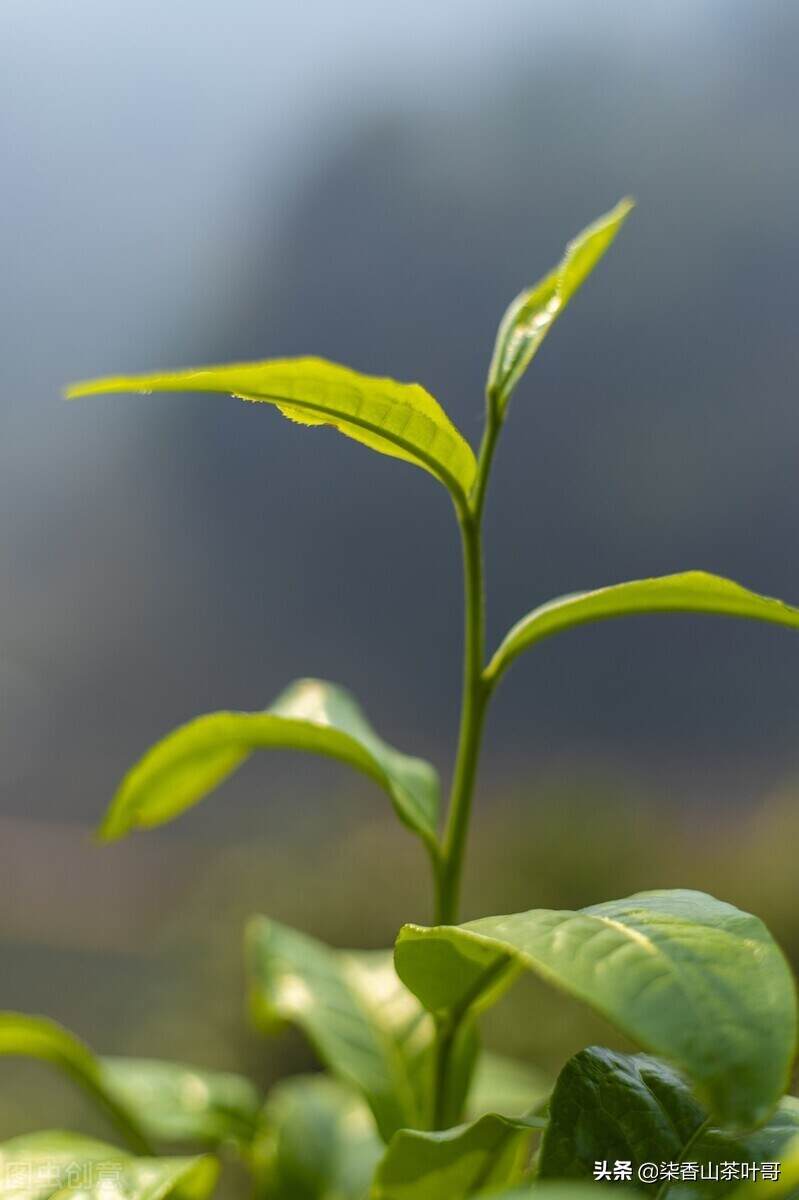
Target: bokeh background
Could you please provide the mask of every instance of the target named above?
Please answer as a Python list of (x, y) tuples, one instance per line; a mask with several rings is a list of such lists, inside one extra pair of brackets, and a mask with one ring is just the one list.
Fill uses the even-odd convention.
[[(261, 756), (218, 796), (166, 830), (103, 849), (89, 836), (123, 771), (150, 742), (189, 716), (218, 707), (262, 708), (293, 677), (312, 673), (350, 686), (389, 741), (434, 758), (447, 778), (456, 727), (461, 628), (458, 544), (446, 495), (423, 473), (372, 455), (326, 430), (300, 431), (270, 412), (219, 397), (123, 398), (64, 403), (61, 385), (89, 374), (311, 352), (428, 386), (473, 441), (480, 435), (483, 380), (498, 316), (513, 294), (550, 268), (568, 237), (627, 192), (639, 206), (612, 251), (548, 341), (515, 399), (488, 506), (491, 643), (524, 611), (556, 593), (697, 566), (799, 602), (797, 340), (799, 150), (798, 7), (789, 0), (410, 1), (328, 3), (5, 0), (0, 8), (0, 564), (0, 1006), (51, 1014), (106, 1052), (158, 1055), (253, 1071), (263, 1081), (309, 1062), (298, 1041), (267, 1044), (248, 1031), (242, 1007), (241, 926), (250, 912), (266, 912), (340, 944), (387, 945), (401, 920), (429, 915), (423, 857), (372, 786), (330, 765)], [(467, 913), (584, 904), (650, 886), (698, 886), (760, 912), (799, 961), (795, 847), (799, 829), (799, 643), (783, 630), (669, 616), (586, 628), (546, 644), (512, 671), (491, 714), (467, 884)], [(492, 1020), (490, 1040), (553, 1068), (566, 1053), (609, 1033), (569, 1004), (527, 984)], [(0, 1136), (46, 1124), (100, 1126), (44, 1068), (0, 1062)]]

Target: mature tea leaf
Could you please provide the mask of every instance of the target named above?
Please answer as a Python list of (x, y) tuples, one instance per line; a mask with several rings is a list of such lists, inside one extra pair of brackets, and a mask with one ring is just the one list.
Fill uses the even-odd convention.
[(271, 1090), (262, 1118), (262, 1127), (252, 1151), (252, 1162), (256, 1177), (257, 1195), (266, 1200), (365, 1200), (376, 1166), (384, 1149), (369, 1107), (357, 1092), (323, 1075), (289, 1077)]
[(483, 1051), (477, 1061), (467, 1101), (467, 1112), (473, 1118), (488, 1113), (498, 1113), (505, 1116), (518, 1116), (528, 1112), (542, 1103), (552, 1090), (552, 1082), (542, 1072), (526, 1063), (488, 1051)]
[(208, 1156), (189, 1158), (135, 1158), (110, 1145), (74, 1134), (52, 1131), (24, 1135), (0, 1144), (0, 1200), (48, 1200), (56, 1195), (60, 1200), (164, 1200), (171, 1196), (181, 1200), (204, 1200), (213, 1189), (218, 1173), (217, 1163)]
[(136, 828), (150, 828), (170, 821), (210, 793), (229, 776), (257, 749), (288, 749), (305, 751), (340, 760), (371, 777), (386, 790), (400, 819), (434, 850), (437, 845), (436, 828), (440, 792), (437, 772), (428, 762), (402, 754), (379, 738), (352, 697), (345, 690), (323, 681), (307, 679), (292, 684), (265, 712), (220, 712), (202, 716), (175, 730), (149, 750), (124, 778), (108, 810), (101, 832), (106, 839), (120, 838)]
[(296, 358), (196, 368), (186, 370), (104, 378), (75, 384), (66, 389), (68, 398), (118, 392), (222, 392), (246, 401), (272, 403), (288, 419), (308, 426), (331, 425), (345, 435), (377, 451), (421, 467), (442, 481), (458, 500), (464, 500), (474, 481), (476, 466), (473, 451), (434, 398), (421, 386), (362, 374), (348, 368), (317, 358)]
[(99, 1063), (102, 1080), (107, 1090), (136, 1115), (147, 1135), (156, 1140), (171, 1142), (202, 1142), (214, 1145), (226, 1141), (248, 1141), (252, 1136), (261, 1106), (260, 1094), (250, 1081), (239, 1075), (201, 1069), (177, 1063), (144, 1059), (105, 1057)]
[(494, 1001), (524, 967), (594, 1008), (644, 1049), (662, 1056), (686, 1072), (714, 1118), (724, 1125), (746, 1128), (765, 1122), (784, 1091), (796, 1044), (796, 1000), (793, 979), (781, 952), (760, 920), (700, 892), (680, 890), (648, 892), (573, 912), (543, 910), (478, 920), (455, 927), (404, 927), (397, 942), (395, 959), (399, 976), (438, 1019), (451, 1022)]
[(778, 1162), (799, 1133), (799, 1101), (786, 1095), (766, 1125), (756, 1131), (737, 1135), (704, 1125), (708, 1116), (680, 1076), (658, 1060), (642, 1055), (628, 1056), (593, 1046), (572, 1058), (561, 1073), (551, 1099), (549, 1124), (543, 1138), (538, 1161), (539, 1177), (592, 1179), (595, 1162), (606, 1162), (611, 1169), (616, 1161), (631, 1163), (633, 1178), (629, 1183), (614, 1179), (613, 1187), (636, 1188), (635, 1168), (645, 1162), (678, 1164), (686, 1169), (682, 1178), (667, 1184), (670, 1200), (715, 1200), (737, 1192), (736, 1169), (728, 1164)]
[(609, 247), (633, 206), (632, 200), (624, 199), (614, 208), (586, 228), (570, 242), (560, 263), (539, 282), (516, 297), (506, 311), (499, 326), (488, 377), (488, 392), (493, 396), (501, 411), (505, 409), (512, 393), (555, 321)]
[(545, 638), (582, 624), (631, 615), (667, 613), (694, 613), (736, 617), (799, 628), (799, 610), (775, 599), (759, 595), (730, 580), (700, 571), (689, 571), (668, 576), (645, 579), (559, 597), (539, 607), (520, 620), (508, 633), (486, 669), (486, 678), (496, 680), (520, 654)]
[(87, 1046), (61, 1026), (45, 1018), (4, 1011), (0, 1016), (0, 1056), (31, 1057), (55, 1066), (86, 1091), (136, 1151), (149, 1153), (149, 1144), (136, 1117), (114, 1090), (107, 1086), (100, 1064)]
[[(402, 1126), (425, 1127), (431, 1117), (428, 1111), (432, 1077), (433, 1021), (397, 977), (389, 951), (336, 951), (309, 937), (265, 918), (255, 918), (248, 928), (247, 951), (252, 1011), (257, 1024), (272, 1032), (279, 1023), (293, 1023), (305, 1033), (324, 1064), (338, 1077), (361, 1092), (370, 1104), (381, 1133), (386, 1140)], [(452, 1098), (452, 1107), (460, 1109), (469, 1081), (475, 1050), (474, 1039), (468, 1032), (457, 1049), (454, 1074), (459, 1095)]]
[[(595, 1161), (627, 1161), (636, 1166), (644, 1162), (678, 1162), (708, 1116), (677, 1072), (648, 1055), (624, 1055), (599, 1047), (591, 1047), (577, 1054), (563, 1068), (550, 1099), (549, 1120), (537, 1162), (541, 1178), (592, 1178)], [(636, 1186), (635, 1176), (627, 1186)]]
[(425, 1132), (409, 1129), (400, 1130), (392, 1139), (377, 1170), (370, 1195), (373, 1200), (462, 1200), (494, 1187), (518, 1183), (524, 1175), (533, 1128), (539, 1127), (540, 1122), (488, 1114), (469, 1124), (440, 1132)]

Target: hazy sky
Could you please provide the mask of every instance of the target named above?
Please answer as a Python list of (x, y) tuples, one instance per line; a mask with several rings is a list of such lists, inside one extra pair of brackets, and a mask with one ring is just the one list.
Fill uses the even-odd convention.
[[(707, 565), (784, 595), (782, 542), (795, 504), (789, 377), (795, 336), (782, 295), (795, 295), (795, 10), (781, 0), (575, 0), (557, 5), (529, 0), (409, 0), (399, 4), (331, 3), (3, 0), (0, 4), (0, 565), (0, 773), (9, 807), (25, 808), (48, 789), (36, 772), (60, 772), (59, 750), (40, 751), (40, 724), (60, 728), (81, 772), (94, 763), (102, 778), (82, 790), (100, 794), (146, 735), (204, 705), (278, 691), (285, 671), (318, 669), (303, 657), (311, 632), (331, 671), (350, 673), (360, 645), (366, 683), (382, 635), (370, 615), (359, 633), (355, 559), (395, 521), (384, 569), (372, 553), (373, 588), (396, 572), (408, 592), (389, 587), (383, 602), (407, 613), (420, 596), (415, 576), (440, 565), (435, 532), (415, 546), (426, 495), (413, 480), (386, 472), (379, 513), (360, 503), (377, 468), (320, 439), (308, 439), (301, 468), (314, 472), (314, 487), (293, 495), (299, 460), (295, 434), (270, 421), (249, 459), (251, 425), (229, 406), (61, 402), (65, 381), (106, 371), (186, 364), (199, 356), (317, 351), (367, 367), (416, 373), (477, 430), (480, 380), (500, 305), (552, 257), (567, 236), (630, 188), (642, 199), (628, 236), (562, 337), (536, 365), (536, 378), (559, 399), (534, 413), (551, 424), (534, 484), (560, 510), (564, 535), (548, 542), (540, 529), (539, 564), (500, 545), (505, 574), (492, 593), (510, 615), (555, 591), (680, 565)], [(496, 534), (515, 546), (534, 535), (526, 456), (547, 438), (528, 405), (506, 450), (503, 518)], [(439, 734), (438, 688), (455, 687), (457, 627), (441, 587), (416, 619), (434, 618), (423, 689)], [(616, 710), (605, 653), (581, 663), (586, 729)], [(398, 642), (382, 661), (406, 695), (404, 722), (416, 721), (407, 649)], [(740, 698), (739, 724), (770, 726), (767, 709), (728, 682), (726, 693)], [(777, 650), (761, 677), (792, 691), (790, 662)], [(768, 302), (749, 312), (752, 276), (771, 280)], [(558, 676), (564, 725), (574, 718), (566, 667)], [(646, 711), (619, 675), (619, 712)], [(257, 529), (265, 494), (281, 517)], [(94, 722), (83, 720), (77, 691), (95, 701)], [(251, 636), (258, 637), (264, 673), (252, 671)], [(687, 709), (673, 679), (672, 713)], [(615, 417), (602, 424), (596, 392)], [(564, 514), (560, 488), (574, 474)], [(628, 743), (623, 714), (613, 734)]]

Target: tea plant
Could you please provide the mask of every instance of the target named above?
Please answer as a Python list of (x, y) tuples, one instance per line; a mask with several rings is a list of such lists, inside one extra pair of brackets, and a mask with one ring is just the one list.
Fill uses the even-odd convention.
[[(374, 779), (429, 858), (435, 897), (435, 924), (401, 928), (393, 953), (335, 950), (265, 917), (254, 917), (247, 930), (246, 950), (252, 1018), (268, 1034), (290, 1023), (308, 1036), (325, 1072), (285, 1079), (264, 1100), (246, 1079), (168, 1063), (96, 1057), (71, 1034), (43, 1018), (5, 1013), (0, 1019), (0, 1053), (35, 1056), (61, 1067), (99, 1103), (130, 1152), (63, 1133), (21, 1137), (0, 1148), (2, 1193), (25, 1167), (29, 1173), (25, 1196), (43, 1197), (57, 1189), (142, 1200), (176, 1191), (201, 1199), (214, 1185), (214, 1157), (163, 1157), (163, 1149), (229, 1149), (247, 1163), (258, 1200), (452, 1200), (489, 1193), (509, 1197), (545, 1190), (555, 1199), (596, 1195), (595, 1175), (629, 1187), (647, 1187), (636, 1171), (640, 1164), (666, 1164), (650, 1185), (659, 1200), (668, 1190), (718, 1197), (736, 1190), (741, 1171), (729, 1164), (783, 1161), (783, 1183), (750, 1184), (775, 1198), (799, 1187), (799, 1101), (786, 1094), (796, 1043), (795, 985), (782, 954), (759, 919), (699, 891), (652, 891), (570, 912), (543, 909), (458, 923), (461, 884), (484, 721), (493, 694), (514, 661), (541, 641), (581, 624), (627, 615), (676, 611), (728, 615), (799, 627), (799, 611), (700, 570), (621, 584), (554, 599), (522, 617), (490, 657), (486, 656), (482, 517), (494, 455), (515, 389), (556, 320), (615, 238), (632, 205), (625, 200), (575, 238), (554, 270), (515, 299), (502, 318), (488, 375), (485, 427), (478, 457), (427, 390), (314, 359), (283, 360), (100, 380), (71, 387), (70, 396), (133, 391), (214, 391), (273, 406), (301, 425), (329, 425), (373, 450), (425, 469), (449, 492), (463, 547), (465, 623), (461, 724), (449, 803), (440, 821), (438, 775), (430, 764), (394, 749), (373, 730), (356, 702), (343, 689), (318, 679), (295, 682), (264, 712), (220, 712), (199, 717), (171, 733), (144, 756), (124, 779), (106, 815), (102, 833), (109, 839), (171, 821), (217, 788), (256, 750), (290, 748), (338, 759)], [(479, 1017), (527, 970), (595, 1010), (643, 1052), (628, 1055), (593, 1046), (572, 1057), (551, 1086), (526, 1066), (480, 1048)]]

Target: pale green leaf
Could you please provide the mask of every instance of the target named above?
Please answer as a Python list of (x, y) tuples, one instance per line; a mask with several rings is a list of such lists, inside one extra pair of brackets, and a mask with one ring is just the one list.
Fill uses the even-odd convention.
[(799, 628), (799, 610), (775, 599), (759, 595), (730, 580), (700, 571), (689, 571), (672, 575), (639, 580), (559, 597), (535, 609), (516, 624), (506, 636), (486, 669), (486, 678), (495, 681), (520, 654), (545, 638), (583, 624), (624, 616), (665, 613), (691, 613), (736, 617)]
[(540, 1105), (552, 1091), (552, 1083), (543, 1072), (523, 1062), (485, 1050), (480, 1055), (475, 1066), (473, 1078), (467, 1101), (467, 1112), (472, 1118), (488, 1113), (498, 1113), (505, 1116), (518, 1116)]
[[(287, 1022), (303, 1030), (322, 1061), (336, 1076), (364, 1094), (372, 1109), (382, 1135), (386, 1140), (402, 1126), (424, 1127), (428, 1123), (432, 1075), (434, 1026), (430, 1017), (396, 976), (390, 952), (334, 950), (314, 939), (265, 918), (255, 918), (248, 928), (247, 953), (252, 1013), (257, 1024), (269, 1032)], [(460, 1095), (451, 1099), (452, 1110), (459, 1109), (468, 1084), (474, 1049), (473, 1039), (466, 1030), (465, 1046), (458, 1050), (461, 1060), (455, 1071)]]
[(625, 199), (581, 232), (568, 244), (561, 262), (546, 276), (531, 288), (525, 290), (516, 297), (505, 312), (498, 330), (488, 378), (488, 391), (503, 412), (512, 393), (554, 323), (609, 247), (632, 208), (632, 200)]
[(257, 1180), (257, 1195), (263, 1200), (365, 1200), (374, 1171), (384, 1149), (369, 1107), (357, 1092), (323, 1075), (290, 1077), (272, 1089), (262, 1115), (261, 1129), (252, 1150), (251, 1163)]
[(0, 1200), (51, 1200), (55, 1195), (61, 1200), (156, 1200), (204, 1200), (213, 1189), (219, 1171), (215, 1160), (207, 1156), (191, 1158), (135, 1158), (110, 1145), (74, 1134), (55, 1131), (24, 1135), (0, 1144)]
[(100, 1063), (85, 1044), (61, 1026), (47, 1018), (3, 1011), (0, 1015), (0, 1056), (30, 1057), (54, 1066), (87, 1092), (137, 1152), (149, 1153), (149, 1144), (137, 1118), (115, 1091), (107, 1086)]
[(472, 1123), (439, 1132), (423, 1132), (406, 1128), (395, 1134), (377, 1170), (370, 1200), (463, 1200), (495, 1187), (515, 1184), (522, 1180), (527, 1163), (532, 1132), (541, 1122), (510, 1118), (488, 1113)]
[(166, 1142), (202, 1142), (214, 1145), (228, 1140), (246, 1142), (252, 1136), (261, 1105), (259, 1093), (251, 1082), (239, 1075), (201, 1069), (179, 1063), (133, 1058), (105, 1057), (100, 1060), (101, 1077), (107, 1090), (135, 1115), (149, 1137)]
[(473, 451), (433, 397), (420, 385), (399, 383), (391, 379), (366, 375), (318, 358), (295, 358), (205, 367), (177, 371), (104, 378), (75, 384), (66, 389), (68, 398), (118, 392), (221, 392), (243, 400), (273, 404), (290, 420), (309, 426), (331, 425), (350, 438), (377, 451), (423, 468), (442, 481), (459, 501), (465, 500), (474, 480), (476, 467)]
[(337, 759), (370, 776), (387, 792), (399, 818), (435, 851), (439, 792), (437, 772), (425, 761), (402, 754), (380, 739), (348, 692), (322, 680), (304, 679), (289, 686), (266, 712), (220, 712), (202, 716), (175, 730), (149, 750), (124, 778), (108, 811), (101, 832), (106, 839), (120, 838), (136, 828), (149, 828), (168, 822), (209, 794), (258, 749), (299, 750)]
[(714, 1118), (724, 1125), (747, 1128), (765, 1122), (786, 1087), (796, 1041), (796, 1000), (793, 979), (781, 952), (760, 920), (700, 892), (682, 890), (648, 892), (574, 912), (543, 910), (477, 920), (458, 927), (403, 927), (394, 953), (399, 976), (439, 1020), (451, 1022), (494, 1001), (521, 970), (528, 969), (592, 1007), (643, 1048), (663, 1057), (687, 1074)]

